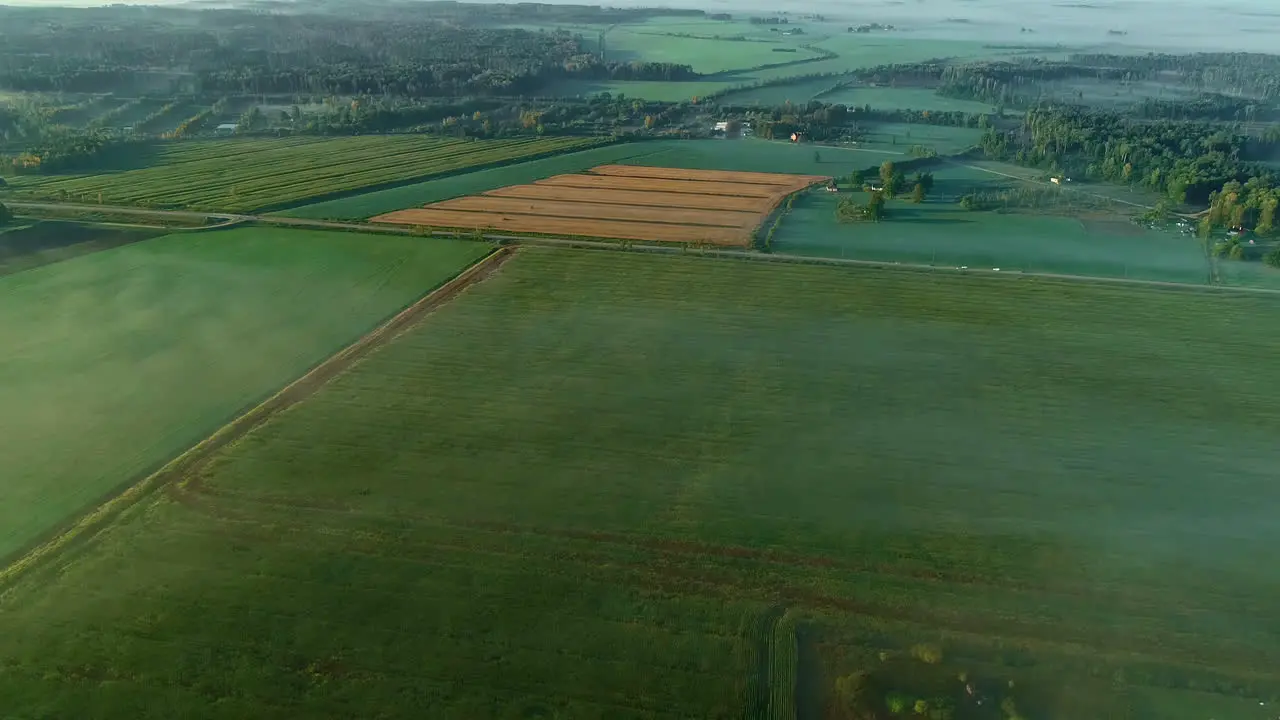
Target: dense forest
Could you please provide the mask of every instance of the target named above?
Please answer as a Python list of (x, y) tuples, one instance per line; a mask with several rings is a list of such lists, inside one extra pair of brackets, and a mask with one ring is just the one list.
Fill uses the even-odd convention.
[[(581, 37), (565, 31), (490, 27), (468, 23), (474, 16), (459, 9), (472, 7), (448, 4), (449, 11), (440, 15), (406, 11), (390, 19), (339, 14), (269, 14), (245, 10), (194, 10), (139, 7), (41, 10), (0, 7), (0, 26), (5, 27), (5, 44), (0, 50), (0, 88), (20, 91), (118, 93), (301, 93), (342, 95), (393, 95), (406, 97), (511, 96), (534, 94), (552, 80), (569, 77), (639, 80), (686, 80), (698, 77), (688, 66), (665, 63), (606, 63), (585, 48)], [(609, 11), (579, 8), (577, 12), (595, 16)], [(541, 6), (528, 6), (528, 14), (542, 18)]]
[(1030, 110), (1019, 128), (1007, 131), (989, 129), (982, 140), (986, 155), (1044, 169), (1050, 172), (1147, 187), (1165, 193), (1174, 204), (1211, 205), (1216, 194), (1232, 183), (1254, 183), (1255, 187), (1270, 188), (1276, 184), (1270, 169), (1246, 159), (1257, 141), (1214, 124), (1171, 121), (1135, 122), (1124, 114), (1092, 111), (1066, 106)]

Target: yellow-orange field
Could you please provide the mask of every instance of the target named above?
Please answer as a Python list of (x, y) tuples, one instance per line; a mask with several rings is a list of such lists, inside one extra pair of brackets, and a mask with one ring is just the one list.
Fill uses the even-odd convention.
[(753, 232), (787, 195), (828, 178), (817, 176), (606, 165), (582, 174), (558, 175), (532, 184), (503, 187), (477, 196), (469, 196), (377, 216), (371, 221), (430, 227), (638, 240), (749, 246)]

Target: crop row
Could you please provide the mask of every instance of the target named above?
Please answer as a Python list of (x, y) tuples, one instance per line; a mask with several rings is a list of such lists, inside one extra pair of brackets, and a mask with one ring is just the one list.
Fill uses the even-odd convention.
[(160, 207), (188, 207), (213, 210), (246, 211), (374, 185), (436, 175), (533, 155), (558, 152), (596, 144), (600, 141), (588, 138), (522, 139), (487, 142), (464, 142), (411, 137), (364, 137), (325, 141), (309, 140), (262, 141), (203, 143), (189, 151), (174, 149), (156, 166), (114, 174), (50, 180), (36, 183), (29, 192), (40, 197), (63, 197)]

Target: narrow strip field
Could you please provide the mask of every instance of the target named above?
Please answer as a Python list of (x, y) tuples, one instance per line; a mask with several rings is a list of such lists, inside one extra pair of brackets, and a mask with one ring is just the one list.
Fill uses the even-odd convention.
[(632, 205), (663, 208), (680, 208), (735, 211), (759, 213), (760, 203), (758, 199), (742, 197), (699, 195), (684, 193), (671, 193), (628, 191), (593, 188), (577, 188), (540, 185), (518, 185), (485, 192), (485, 197), (505, 197), (555, 201), (564, 201), (585, 204), (597, 203), (620, 205)]
[(7, 557), (123, 485), (152, 470), (223, 423), (459, 271), (486, 251), (478, 244), (393, 237), (286, 230), (244, 229), (161, 237), (95, 253), (0, 278), (0, 377), (0, 478), (0, 557)]
[(410, 209), (375, 218), (373, 222), (440, 228), (453, 228), (465, 230), (499, 230), (507, 232), (616, 239), (650, 240), (734, 246), (745, 244), (744, 231), (730, 228), (580, 218), (568, 218), (539, 215), (449, 210), (430, 208)]
[(81, 177), (56, 176), (23, 178), (16, 188), (23, 197), (152, 207), (245, 212), (276, 208), (312, 199), (479, 167), (600, 145), (597, 138), (524, 138), (484, 141), (466, 141), (410, 135), (364, 136), (331, 139), (307, 137), (272, 139), (255, 138), (166, 143), (155, 147), (146, 167)]
[[(968, 719), (1273, 720), (1280, 679), (1276, 502), (1280, 308), (1274, 298), (1036, 280), (529, 248), (319, 389), (119, 516), (105, 532), (23, 575), (0, 595), (0, 693), (7, 713), (24, 716), (224, 719), (322, 717), (721, 719), (796, 716), (803, 705), (820, 717), (930, 717), (918, 707)], [(337, 313), (343, 299), (307, 300), (292, 319)], [(222, 301), (263, 278), (236, 266), (228, 275), (248, 278)], [(255, 347), (219, 338), (206, 349)], [(41, 403), (23, 402), (25, 416), (39, 418)]]
[(679, 208), (664, 208), (659, 215), (652, 207), (629, 205), (613, 205), (575, 202), (533, 201), (527, 199), (480, 196), (456, 199), (433, 205), (432, 209), (451, 210), (449, 209), (500, 214), (509, 213), (535, 215), (557, 216), (571, 218), (596, 218), (610, 220), (634, 220), (680, 224), (744, 228), (754, 227), (759, 221), (759, 213), (715, 210), (702, 210)]

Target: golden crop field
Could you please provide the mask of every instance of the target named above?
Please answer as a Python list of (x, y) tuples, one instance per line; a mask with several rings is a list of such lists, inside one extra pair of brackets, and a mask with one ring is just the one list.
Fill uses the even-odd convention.
[(594, 237), (613, 239), (746, 246), (761, 223), (786, 196), (826, 178), (803, 175), (629, 167), (604, 164), (587, 173), (558, 175), (530, 184), (501, 188), (476, 196), (465, 197), (373, 217), (374, 222), (448, 228)]

